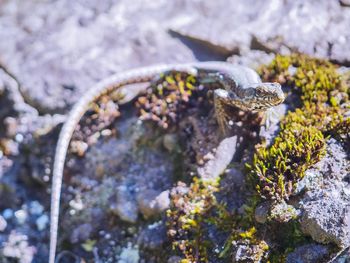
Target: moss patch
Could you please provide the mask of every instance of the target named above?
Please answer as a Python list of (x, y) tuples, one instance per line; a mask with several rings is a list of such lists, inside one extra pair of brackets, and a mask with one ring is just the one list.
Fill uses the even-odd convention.
[(198, 89), (195, 88), (198, 84), (197, 80), (194, 76), (179, 72), (172, 72), (171, 74), (161, 75), (158, 82), (153, 85), (147, 90), (147, 95), (139, 97), (135, 107), (139, 108), (140, 120), (150, 120), (156, 123), (165, 130), (172, 125), (176, 124), (182, 116), (183, 112), (189, 107), (191, 107), (191, 102), (197, 101), (190, 98), (198, 96)]
[(294, 55), (290, 56), (277, 56), (271, 64), (261, 68), (260, 72), (265, 81), (279, 81), (282, 85), (291, 87), (292, 92), (300, 97), (301, 107), (288, 114), (281, 123), (281, 130), (270, 149), (263, 146), (258, 148), (251, 165), (248, 166), (250, 177), (257, 191), (263, 199), (288, 200), (294, 189), (295, 184), (303, 177), (306, 170), (321, 159), (325, 154), (325, 137), (329, 135), (340, 136), (348, 130), (349, 120), (344, 120), (343, 114), (348, 106), (349, 91), (340, 74), (338, 74), (334, 65), (327, 61), (313, 58), (303, 55)]
[(188, 188), (181, 184), (171, 192), (171, 197), (172, 201), (171, 208), (167, 211), (168, 223), (168, 234), (173, 241), (173, 248), (178, 250), (183, 254), (185, 258), (181, 263), (208, 262), (207, 248), (212, 246), (209, 240), (205, 238), (206, 232), (205, 226), (211, 220), (207, 217), (211, 210), (218, 206), (218, 204), (214, 193), (218, 191), (219, 181), (204, 181), (195, 177), (189, 188)]

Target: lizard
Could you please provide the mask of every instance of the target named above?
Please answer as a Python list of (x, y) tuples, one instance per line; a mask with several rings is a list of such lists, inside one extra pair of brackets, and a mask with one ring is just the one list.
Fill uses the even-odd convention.
[(157, 65), (135, 69), (117, 73), (99, 82), (85, 93), (72, 108), (60, 132), (58, 141), (56, 147), (53, 170), (51, 197), (50, 226), (50, 240), (49, 263), (54, 263), (56, 251), (58, 231), (60, 200), (63, 172), (65, 160), (71, 138), (75, 129), (83, 115), (88, 109), (90, 104), (101, 96), (117, 89), (123, 86), (135, 83), (146, 83), (156, 79), (162, 74), (169, 72), (183, 72), (195, 75), (199, 79), (199, 84), (204, 85), (212, 83), (219, 83), (222, 88), (214, 89), (214, 111), (220, 129), (224, 135), (227, 135), (227, 126), (229, 118), (225, 111), (225, 106), (230, 106), (237, 107), (246, 111), (264, 111), (283, 102), (285, 97), (279, 83), (263, 83), (257, 73), (250, 68), (225, 62), (212, 62), (198, 62), (179, 64), (171, 64)]

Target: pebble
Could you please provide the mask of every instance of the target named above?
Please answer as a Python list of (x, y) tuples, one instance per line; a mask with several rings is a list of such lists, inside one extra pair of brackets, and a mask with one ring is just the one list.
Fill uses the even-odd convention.
[(43, 231), (47, 226), (49, 222), (49, 218), (48, 216), (44, 214), (45, 215), (41, 215), (36, 221), (36, 225), (39, 231)]
[(149, 218), (153, 216), (157, 215), (168, 208), (170, 204), (169, 193), (169, 191), (164, 191), (160, 193), (154, 190), (146, 190), (144, 191), (140, 191), (137, 197), (137, 200), (140, 211), (142, 213), (145, 218)]
[(174, 134), (166, 134), (163, 139), (163, 146), (170, 152), (174, 151), (178, 146), (178, 139), (176, 135)]
[(75, 210), (79, 211), (83, 209), (84, 207), (84, 205), (80, 197), (79, 196), (74, 199), (72, 199), (69, 203), (70, 207), (71, 207)]
[(14, 214), (16, 218), (18, 223), (20, 224), (24, 224), (28, 216), (27, 211), (26, 211), (22, 209), (21, 210), (17, 210)]
[(136, 222), (138, 218), (138, 207), (136, 201), (134, 200), (133, 199), (131, 194), (126, 186), (119, 186), (116, 191), (117, 191), (117, 198), (116, 203), (112, 204), (110, 207), (112, 212), (118, 215), (120, 219), (126, 222), (132, 223), (136, 223)]
[(132, 246), (130, 242), (128, 245), (128, 247), (122, 249), (118, 263), (138, 263), (140, 259), (139, 250), (137, 246), (133, 247)]
[(22, 134), (16, 134), (15, 138), (16, 142), (21, 143), (23, 141), (24, 137)]
[(8, 208), (7, 210), (6, 208), (3, 212), (3, 214), (2, 214), (5, 219), (8, 219), (12, 218), (14, 214), (13, 210)]
[(1, 232), (5, 230), (7, 226), (7, 222), (4, 217), (0, 216), (0, 232)]
[(30, 214), (35, 215), (41, 215), (43, 213), (44, 209), (44, 207), (37, 201), (33, 201), (31, 202), (30, 202), (29, 206), (29, 210)]

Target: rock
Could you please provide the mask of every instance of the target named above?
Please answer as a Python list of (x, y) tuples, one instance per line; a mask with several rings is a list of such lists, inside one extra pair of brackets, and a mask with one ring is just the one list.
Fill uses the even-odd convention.
[(217, 197), (220, 202), (226, 203), (229, 210), (236, 210), (236, 209), (240, 212), (244, 213), (244, 205), (246, 202), (246, 195), (247, 191), (246, 186), (246, 175), (244, 172), (244, 168), (237, 166), (235, 167), (236, 162), (225, 171), (225, 175), (221, 177), (220, 182), (220, 190), (217, 194)]
[(280, 121), (286, 114), (288, 109), (287, 105), (283, 103), (277, 106), (273, 107), (266, 112), (266, 121), (264, 125), (260, 127), (259, 135), (261, 139), (266, 141), (266, 145), (269, 146), (273, 143), (274, 139), (279, 132), (280, 128), (279, 127)]
[(15, 213), (14, 214), (16, 219), (18, 223), (22, 225), (23, 224), (25, 223), (28, 217), (28, 214), (26, 210), (22, 209), (15, 211)]
[(79, 225), (77, 228), (76, 227), (73, 231), (70, 236), (70, 242), (74, 244), (75, 243), (81, 242), (86, 240), (89, 239), (90, 236), (93, 229), (91, 224), (87, 223)]
[[(341, 143), (338, 142), (334, 139), (329, 139), (327, 142), (327, 151), (326, 155), (322, 160), (312, 167), (306, 171), (303, 179), (297, 183), (295, 194), (297, 194), (303, 191), (307, 191), (307, 194), (305, 198), (311, 199), (315, 199), (315, 195), (322, 196), (326, 192), (335, 192), (342, 193), (346, 192), (348, 184), (347, 182), (348, 170), (350, 166), (350, 162), (348, 159), (347, 154)], [(324, 185), (321, 190), (320, 185)], [(348, 198), (345, 193), (344, 197)]]
[[(108, 175), (110, 175), (110, 171), (114, 171), (121, 163), (125, 162), (125, 159), (131, 148), (133, 142), (126, 139), (120, 139), (112, 138), (108, 140), (108, 143), (102, 143), (100, 142), (90, 148), (85, 155), (87, 159), (86, 166), (86, 173), (90, 178), (94, 178), (96, 174), (100, 177), (103, 177), (108, 171)], [(118, 149), (117, 151), (114, 149)]]
[(347, 157), (347, 153), (340, 143), (333, 139), (329, 139), (327, 143), (328, 144), (326, 156), (318, 163), (313, 167), (306, 171), (306, 177), (317, 178), (317, 180), (303, 179), (298, 188), (306, 191), (299, 203), (302, 214), (301, 219), (301, 228), (304, 233), (309, 235), (316, 241), (322, 243), (334, 243), (341, 247), (345, 247), (350, 246), (350, 194), (348, 190), (349, 184), (347, 178), (350, 165), (350, 161)]
[(266, 223), (267, 220), (269, 215), (269, 212), (271, 204), (270, 202), (263, 202), (256, 207), (254, 217), (255, 215), (255, 220), (259, 223), (263, 224)]
[(159, 194), (160, 193), (154, 190), (148, 190), (144, 189), (146, 190), (141, 190), (137, 195), (137, 200), (140, 211), (146, 219), (160, 214), (162, 212), (169, 208), (170, 202), (169, 195), (169, 191), (165, 191)]
[(33, 246), (29, 246), (28, 241), (28, 237), (24, 235), (17, 233), (14, 231), (12, 231), (9, 236), (7, 242), (4, 242), (3, 246), (2, 251), (3, 256), (19, 260), (20, 263), (31, 263), (33, 259), (33, 257), (36, 251), (34, 247)]
[(211, 179), (215, 179), (219, 177), (225, 170), (231, 161), (233, 157), (236, 152), (237, 136), (233, 136), (225, 139), (220, 143), (215, 153), (215, 156), (207, 162), (204, 166), (197, 169), (198, 173), (201, 178), (210, 180)]
[(134, 247), (130, 244), (128, 244), (128, 247), (122, 249), (122, 251), (119, 257), (118, 263), (139, 263), (140, 257), (138, 248), (136, 246)]
[(2, 232), (6, 229), (7, 225), (7, 220), (6, 222), (5, 218), (0, 215), (0, 232)]
[(136, 222), (138, 218), (138, 207), (136, 202), (133, 198), (131, 194), (128, 190), (126, 186), (121, 186), (116, 189), (117, 191), (116, 203), (111, 208), (111, 210), (119, 216), (121, 220), (125, 221), (129, 223), (136, 223)]
[(309, 202), (303, 206), (304, 211), (301, 220), (301, 228), (304, 233), (309, 235), (316, 241), (325, 244), (330, 243), (334, 243), (343, 248), (350, 246), (350, 203), (340, 203), (342, 201), (333, 196), (334, 197), (327, 197)]
[[(90, 87), (100, 80), (123, 69), (162, 62), (188, 61), (194, 59), (193, 53), (177, 39), (168, 34), (165, 21), (174, 12), (181, 14), (183, 6), (177, 3), (156, 2), (150, 5), (135, 3), (131, 4), (127, 1), (109, 1), (102, 7), (92, 4), (82, 6), (80, 3), (75, 3), (65, 0), (61, 0), (56, 3), (41, 3), (34, 1), (27, 2), (24, 6), (13, 3), (2, 3), (0, 8), (4, 11), (0, 23), (6, 23), (7, 30), (1, 30), (0, 38), (6, 40), (0, 43), (0, 53), (3, 54), (2, 59), (17, 78), (22, 85), (22, 91), (28, 101), (41, 112), (50, 113), (60, 110), (65, 111)], [(138, 16), (136, 28), (134, 21), (128, 18)], [(47, 16), (51, 17), (49, 23), (45, 22)], [(19, 15), (21, 21), (15, 20)], [(47, 58), (44, 54), (52, 54)], [(29, 9), (34, 11), (28, 13)], [(25, 42), (29, 44), (24, 46)]]
[(162, 250), (163, 246), (167, 241), (166, 227), (164, 224), (160, 223), (161, 224), (157, 224), (154, 228), (153, 224), (145, 229), (139, 234), (138, 241), (139, 246), (145, 249), (153, 251), (159, 250), (158, 251)]
[[(319, 1), (316, 8), (312, 3), (300, 0), (283, 2), (272, 0), (257, 3), (252, 0), (247, 1), (241, 0), (232, 5), (226, 0), (220, 0), (215, 2), (205, 1), (197, 4), (193, 3), (187, 6), (193, 9), (192, 14), (187, 14), (186, 18), (182, 17), (174, 17), (170, 25), (173, 31), (192, 40), (204, 43), (208, 46), (213, 46), (225, 52), (245, 54), (248, 49), (258, 49), (267, 52), (285, 53), (296, 51), (319, 57), (329, 58), (345, 64), (349, 64), (350, 58), (349, 47), (346, 43), (350, 33), (345, 33), (350, 20), (350, 11), (348, 7), (344, 7), (337, 1), (329, 1), (325, 0)], [(226, 19), (217, 19), (218, 12)], [(231, 32), (224, 34), (220, 32)], [(201, 9), (197, 9), (200, 4)]]
[(226, 60), (234, 64), (244, 65), (253, 69), (258, 69), (261, 65), (265, 64), (269, 64), (273, 59), (275, 57), (274, 54), (263, 52), (265, 51), (255, 50), (250, 50), (248, 51), (243, 53), (239, 55), (233, 55)]
[(41, 215), (38, 219), (37, 217), (36, 224), (36, 225), (39, 231), (43, 231), (47, 226), (49, 222), (49, 218), (48, 216), (44, 214), (45, 215)]
[(289, 253), (286, 260), (287, 263), (317, 263), (322, 262), (329, 256), (330, 252), (328, 247), (323, 245), (317, 244), (308, 244), (296, 248), (293, 252)]
[(118, 97), (118, 104), (121, 105), (125, 104), (133, 100), (137, 96), (141, 93), (145, 91), (148, 86), (149, 88), (149, 83), (147, 82), (143, 83), (139, 83), (127, 85), (124, 86), (119, 89), (118, 88), (117, 94), (111, 94)]
[(11, 219), (13, 217), (14, 213), (12, 209), (7, 208), (7, 209), (4, 210), (2, 214), (5, 220), (6, 219)]
[(29, 210), (30, 214), (35, 215), (41, 215), (44, 211), (44, 207), (37, 201), (32, 201), (29, 205)]
[(293, 219), (295, 219), (298, 217), (299, 213), (292, 205), (288, 205), (285, 201), (282, 201), (278, 203), (273, 205), (271, 208), (270, 213), (270, 219), (274, 220), (281, 223), (285, 223)]
[(170, 152), (172, 152), (179, 147), (178, 142), (179, 144), (178, 139), (176, 134), (165, 134), (163, 138), (163, 146)]
[(233, 241), (232, 244), (232, 262), (261, 262), (266, 256), (266, 251), (265, 249), (267, 246), (266, 242), (262, 241), (261, 242), (260, 244), (250, 244), (248, 240), (243, 240), (241, 241)]

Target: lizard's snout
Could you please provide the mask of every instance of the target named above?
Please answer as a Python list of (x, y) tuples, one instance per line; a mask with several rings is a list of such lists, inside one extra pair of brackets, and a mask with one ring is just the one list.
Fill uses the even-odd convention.
[(275, 83), (277, 84), (276, 87), (277, 85), (276, 90), (276, 95), (279, 101), (282, 102), (285, 100), (285, 96), (284, 92), (283, 92), (280, 84), (279, 83)]
[(272, 96), (276, 102), (276, 104), (280, 104), (281, 103), (285, 100), (285, 96), (283, 92), (280, 84), (276, 82), (272, 83), (269, 83), (270, 87), (270, 91), (273, 96)]

